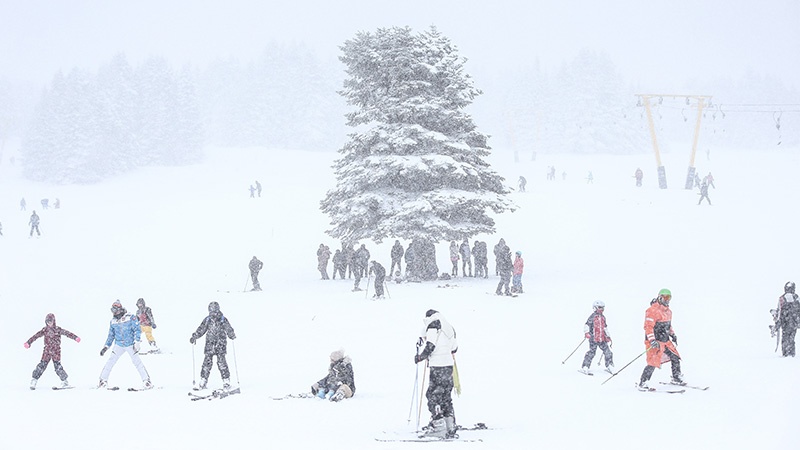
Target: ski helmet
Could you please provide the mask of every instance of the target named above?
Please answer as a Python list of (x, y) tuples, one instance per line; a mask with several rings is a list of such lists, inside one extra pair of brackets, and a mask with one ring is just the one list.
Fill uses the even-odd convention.
[(605, 305), (603, 301), (598, 300), (592, 303), (594, 304), (592, 305), (594, 310), (600, 309), (604, 309)]
[(664, 288), (659, 291), (658, 296), (659, 301), (663, 303), (664, 304), (668, 304), (671, 299), (671, 291), (668, 289)]
[(522, 252), (520, 251), (516, 251), (516, 256), (520, 257), (522, 256)]
[(216, 313), (220, 312), (220, 307), (218, 303), (219, 302), (213, 301), (209, 303), (208, 308), (209, 313)]
[(786, 293), (790, 293), (794, 294), (795, 292), (795, 283), (791, 281), (787, 282), (784, 287)]
[(141, 308), (145, 307), (145, 302), (143, 298), (139, 298), (136, 303), (137, 307)]
[(116, 300), (116, 301), (112, 303), (111, 311), (114, 316), (117, 316), (122, 315), (126, 312), (124, 308), (119, 300)]

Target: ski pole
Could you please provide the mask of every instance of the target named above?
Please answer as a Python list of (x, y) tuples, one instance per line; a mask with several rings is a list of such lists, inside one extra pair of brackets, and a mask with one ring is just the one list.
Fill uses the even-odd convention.
[(246, 278), (246, 281), (243, 292), (247, 292), (247, 287), (249, 283), (249, 278), (250, 277)]
[(192, 346), (192, 359), (193, 365), (192, 363), (193, 370), (192, 368), (193, 376), (193, 389), (196, 385), (196, 378), (195, 355), (195, 344), (191, 344)]
[(601, 385), (605, 384), (607, 382), (613, 378), (634, 362), (637, 360), (651, 349), (651, 347), (650, 347), (645, 350), (645, 351), (641, 353), (631, 361), (616, 372), (612, 374), (609, 378), (602, 382)]
[(368, 297), (369, 286), (371, 277), (371, 273), (368, 273), (368, 278), (366, 283), (365, 294), (365, 299), (369, 298)]
[(388, 287), (388, 283), (384, 281), (383, 285), (385, 290), (386, 290), (387, 295), (388, 299), (391, 299), (391, 296)]
[(580, 348), (587, 339), (586, 340), (585, 336), (578, 346), (562, 361), (562, 365)]
[(237, 385), (240, 385), (240, 382), (238, 370), (238, 365), (236, 355), (235, 344), (235, 340), (231, 340), (232, 347), (233, 351), (234, 360), (234, 364), (236, 376)]
[(419, 405), (416, 425), (416, 429), (418, 432), (420, 428), (419, 426), (421, 414), (422, 404), (422, 393), (425, 387), (425, 378), (427, 374), (428, 366), (428, 360), (426, 359), (425, 365), (423, 373), (423, 379), (421, 384), (419, 400)]
[(602, 361), (604, 358), (604, 353), (601, 353), (600, 357), (598, 359), (597, 365), (600, 366)]
[(414, 404), (416, 399), (416, 395), (418, 384), (419, 372), (418, 367), (415, 363), (415, 380), (412, 392), (412, 396), (411, 403), (409, 410), (407, 421), (410, 425), (410, 422), (412, 415)]

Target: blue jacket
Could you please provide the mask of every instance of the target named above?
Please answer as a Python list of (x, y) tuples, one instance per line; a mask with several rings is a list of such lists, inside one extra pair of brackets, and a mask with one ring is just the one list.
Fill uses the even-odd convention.
[(138, 318), (134, 315), (126, 314), (119, 319), (111, 319), (108, 336), (105, 346), (110, 347), (116, 341), (117, 346), (126, 347), (132, 346), (136, 342), (141, 342), (141, 330)]

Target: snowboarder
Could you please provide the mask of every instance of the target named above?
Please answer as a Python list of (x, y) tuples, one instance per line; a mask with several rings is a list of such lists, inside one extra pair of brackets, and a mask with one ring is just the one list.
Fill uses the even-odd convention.
[(451, 275), (452, 277), (456, 277), (458, 272), (459, 251), (459, 247), (454, 240), (452, 240), (449, 247), (450, 259), (452, 264)]
[(345, 278), (346, 263), (343, 252), (337, 248), (332, 258), (333, 268), (333, 274), (332, 279), (336, 279), (337, 272), (340, 276), (340, 280)]
[(111, 354), (101, 372), (98, 388), (108, 387), (107, 381), (114, 366), (123, 353), (128, 353), (143, 382), (143, 389), (151, 389), (153, 385), (144, 364), (138, 354), (141, 342), (141, 329), (137, 317), (128, 313), (118, 300), (112, 304), (111, 311), (113, 316), (110, 322), (107, 340), (100, 352), (102, 357), (113, 343), (114, 345)]
[[(473, 277), (473, 267), (471, 255), (471, 251), (467, 237), (466, 239), (465, 237), (459, 248), (459, 253), (461, 257), (462, 261), (462, 277)], [(467, 276), (466, 268), (469, 267), (469, 273)]]
[(642, 186), (643, 175), (643, 171), (639, 168), (637, 168), (634, 176), (636, 180), (636, 184), (637, 188)]
[(385, 268), (381, 264), (376, 261), (371, 261), (369, 264), (369, 275), (372, 275), (374, 272), (375, 278), (374, 285), (375, 293), (372, 297), (378, 299), (383, 298), (384, 294), (384, 285), (386, 273)]
[(501, 279), (496, 288), (496, 295), (502, 295), (511, 296), (512, 294), (509, 285), (512, 276), (513, 264), (509, 248), (504, 246), (505, 250), (498, 261), (498, 268)]
[(524, 176), (520, 176), (518, 181), (519, 189), (520, 192), (526, 192), (526, 187), (527, 181), (525, 177)]
[(262, 186), (258, 180), (256, 180), (255, 182), (255, 186), (259, 199), (261, 196), (262, 190)]
[(201, 369), (201, 377), (199, 389), (205, 389), (207, 385), (208, 380), (213, 363), (213, 358), (216, 354), (218, 368), (222, 377), (223, 385), (224, 390), (230, 388), (230, 372), (226, 361), (227, 337), (232, 340), (236, 338), (234, 330), (227, 318), (222, 314), (218, 302), (212, 301), (208, 306), (209, 315), (204, 319), (190, 338), (190, 343), (195, 344), (196, 340), (206, 334), (204, 353), (204, 358)]
[(321, 280), (328, 280), (329, 278), (327, 271), (327, 266), (331, 256), (330, 252), (329, 247), (321, 243), (317, 251), (318, 263), (318, 269), (321, 275)]
[(346, 356), (343, 349), (339, 349), (330, 353), (330, 364), (328, 374), (323, 378), (311, 386), (311, 393), (322, 399), (327, 397), (331, 401), (337, 402), (353, 396), (355, 392), (354, 374), (352, 366), (352, 361), (350, 357)]
[(400, 270), (402, 269), (401, 265), (401, 261), (404, 254), (404, 249), (399, 240), (396, 240), (391, 250), (390, 254), (391, 258), (391, 262), (390, 273), (395, 273), (395, 265), (397, 265), (397, 269)]
[(28, 236), (32, 237), (34, 230), (36, 231), (38, 237), (39, 236), (41, 235), (39, 228), (39, 223), (40, 219), (35, 210), (34, 210), (31, 215), (29, 221), (29, 225), (31, 226), (30, 235)]
[(597, 349), (599, 347), (603, 353), (605, 360), (606, 371), (612, 374), (614, 373), (613, 354), (610, 348), (612, 344), (612, 340), (608, 331), (606, 319), (603, 313), (605, 306), (603, 301), (595, 301), (592, 306), (594, 311), (588, 318), (584, 326), (585, 338), (590, 342), (590, 347), (585, 355), (582, 366), (582, 371), (587, 374), (591, 374), (589, 370)]
[(512, 280), (511, 293), (523, 293), (522, 277), (524, 270), (524, 262), (521, 251), (515, 251), (515, 258), (513, 262), (512, 275)]
[(671, 360), (672, 383), (681, 385), (685, 384), (682, 378), (680, 363), (680, 356), (676, 348), (677, 342), (677, 337), (672, 327), (672, 312), (669, 307), (671, 299), (671, 290), (662, 288), (646, 312), (644, 326), (647, 364), (642, 373), (639, 385), (639, 389), (649, 389), (648, 383), (655, 369), (661, 367), (662, 361)]
[(708, 183), (704, 181), (701, 185), (700, 188), (700, 198), (697, 205), (699, 206), (704, 198), (708, 201), (708, 204), (711, 205), (710, 199), (708, 196)]
[(157, 328), (152, 311), (150, 307), (146, 306), (144, 298), (139, 298), (136, 303), (137, 309), (137, 317), (140, 323), (140, 327), (146, 338), (151, 348), (151, 352), (156, 353), (160, 351), (152, 334), (152, 330)]
[(428, 426), (424, 428), (426, 435), (442, 437), (454, 437), (457, 428), (451, 394), (454, 384), (454, 355), (458, 349), (455, 330), (438, 311), (432, 309), (427, 311), (423, 320), (424, 326), (417, 344), (417, 353), (414, 357), (415, 365), (424, 360), (430, 369), (429, 384), (426, 394), (431, 420)]
[(68, 376), (61, 363), (61, 337), (62, 335), (74, 340), (79, 343), (80, 339), (77, 335), (56, 325), (55, 315), (51, 313), (47, 313), (45, 320), (46, 326), (29, 338), (24, 344), (24, 348), (28, 349), (34, 341), (41, 337), (44, 337), (44, 346), (41, 360), (32, 373), (32, 378), (30, 386), (31, 391), (35, 389), (37, 382), (52, 359), (54, 368), (61, 381), (60, 389), (69, 387)]
[(778, 308), (778, 314), (779, 326), (782, 330), (782, 338), (781, 343), (782, 355), (786, 357), (790, 356), (795, 357), (795, 337), (797, 329), (800, 324), (800, 300), (795, 292), (795, 283), (789, 280), (784, 287), (784, 294), (779, 297)]
[(249, 263), (250, 276), (252, 281), (253, 287), (250, 291), (261, 291), (260, 282), (259, 284), (258, 277), (259, 272), (263, 267), (263, 262), (259, 261), (256, 256), (253, 256)]

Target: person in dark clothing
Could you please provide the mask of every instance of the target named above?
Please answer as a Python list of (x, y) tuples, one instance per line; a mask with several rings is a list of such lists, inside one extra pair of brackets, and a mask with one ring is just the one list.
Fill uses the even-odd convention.
[(710, 205), (711, 205), (710, 199), (708, 196), (708, 185), (705, 181), (701, 184), (700, 189), (700, 196), (701, 196), (698, 202), (699, 206), (704, 198), (708, 201), (709, 206)]
[(328, 280), (329, 278), (327, 271), (327, 267), (331, 254), (328, 246), (321, 244), (317, 251), (318, 263), (318, 269), (321, 275), (321, 280)]
[(518, 181), (519, 185), (519, 190), (520, 192), (524, 192), (526, 191), (526, 187), (527, 181), (525, 177), (524, 176), (520, 176)]
[(503, 295), (512, 296), (509, 285), (512, 277), (513, 263), (510, 250), (506, 247), (505, 253), (502, 254), (498, 261), (498, 269), (501, 279), (497, 286), (496, 295)]
[(401, 261), (403, 257), (404, 253), (404, 249), (399, 240), (396, 240), (392, 248), (390, 253), (391, 259), (390, 273), (395, 274), (395, 265), (397, 265), (397, 269), (400, 270), (402, 269), (401, 265)]
[(361, 277), (367, 275), (368, 265), (370, 258), (370, 252), (366, 249), (365, 244), (361, 244), (360, 248), (356, 251), (354, 256), (355, 262), (355, 270), (359, 271)]
[(500, 275), (500, 263), (501, 259), (505, 254), (506, 252), (510, 252), (510, 248), (506, 244), (503, 238), (501, 238), (498, 243), (494, 247), (493, 252), (495, 256), (496, 260), (496, 275)]
[(795, 338), (797, 329), (800, 324), (800, 300), (795, 292), (795, 283), (789, 280), (784, 287), (785, 293), (779, 298), (778, 307), (778, 313), (779, 325), (782, 330), (782, 338), (781, 343), (782, 355), (786, 357), (790, 356), (795, 358)]
[(593, 312), (588, 318), (584, 326), (585, 338), (590, 342), (590, 348), (585, 355), (582, 365), (582, 371), (587, 374), (591, 374), (589, 370), (597, 349), (599, 347), (603, 353), (605, 360), (606, 371), (612, 374), (614, 373), (613, 354), (610, 348), (612, 341), (611, 337), (608, 331), (606, 319), (603, 313), (605, 306), (603, 301), (595, 301), (593, 304)]
[(139, 298), (136, 303), (137, 309), (137, 315), (142, 333), (144, 333), (147, 340), (152, 350), (146, 353), (159, 353), (160, 351), (153, 336), (152, 331), (157, 328), (151, 308), (147, 306), (143, 298)]
[(223, 383), (223, 388), (227, 389), (230, 388), (230, 372), (226, 361), (227, 343), (228, 337), (232, 340), (236, 338), (234, 330), (227, 318), (222, 314), (218, 302), (214, 301), (209, 304), (208, 309), (209, 315), (204, 319), (190, 338), (190, 343), (195, 344), (196, 340), (205, 335), (204, 358), (201, 369), (201, 377), (199, 389), (205, 389), (207, 385), (208, 380), (213, 363), (213, 357), (217, 355), (217, 362)]
[(376, 261), (371, 261), (369, 264), (369, 275), (372, 275), (374, 272), (375, 278), (374, 285), (375, 293), (372, 297), (378, 299), (383, 298), (384, 294), (384, 286), (386, 273), (385, 269), (381, 264)]
[(258, 277), (259, 271), (263, 268), (263, 264), (260, 260), (259, 261), (255, 255), (249, 262), (249, 268), (253, 287), (250, 291), (261, 291), (260, 282), (259, 284)]
[(333, 268), (333, 274), (332, 279), (336, 279), (337, 272), (340, 276), (340, 280), (345, 278), (346, 263), (344, 255), (341, 250), (337, 249), (334, 254), (332, 258)]
[(419, 279), (419, 270), (415, 260), (415, 255), (412, 241), (408, 246), (404, 254), (406, 266), (406, 277), (413, 279)]
[(34, 210), (31, 215), (29, 220), (29, 224), (31, 227), (30, 234), (31, 238), (35, 229), (37, 236), (41, 235), (39, 228), (39, 224), (40, 220), (35, 210)]
[(350, 357), (345, 355), (344, 350), (340, 349), (330, 353), (330, 364), (328, 374), (323, 378), (311, 386), (311, 392), (316, 396), (323, 399), (328, 397), (330, 401), (338, 402), (344, 399), (352, 397), (355, 393), (356, 389), (354, 381), (354, 372), (352, 366), (352, 361)]
[(65, 388), (69, 386), (68, 381), (68, 376), (61, 363), (61, 337), (62, 335), (74, 340), (79, 343), (80, 339), (77, 335), (56, 325), (55, 314), (48, 313), (45, 320), (46, 326), (29, 338), (24, 344), (24, 348), (28, 349), (34, 341), (41, 337), (44, 337), (44, 347), (42, 356), (40, 362), (33, 371), (30, 389), (34, 390), (39, 379), (47, 367), (51, 359), (56, 373), (62, 382), (60, 387)]
[(342, 251), (346, 265), (346, 269), (348, 276), (348, 278), (352, 278), (355, 271), (355, 252), (354, 245), (347, 245), (343, 243), (343, 247)]
[[(462, 262), (462, 277), (473, 277), (473, 268), (471, 251), (468, 240), (469, 239), (465, 238), (459, 247), (459, 252)], [(469, 271), (467, 275), (466, 268), (469, 267)]]

